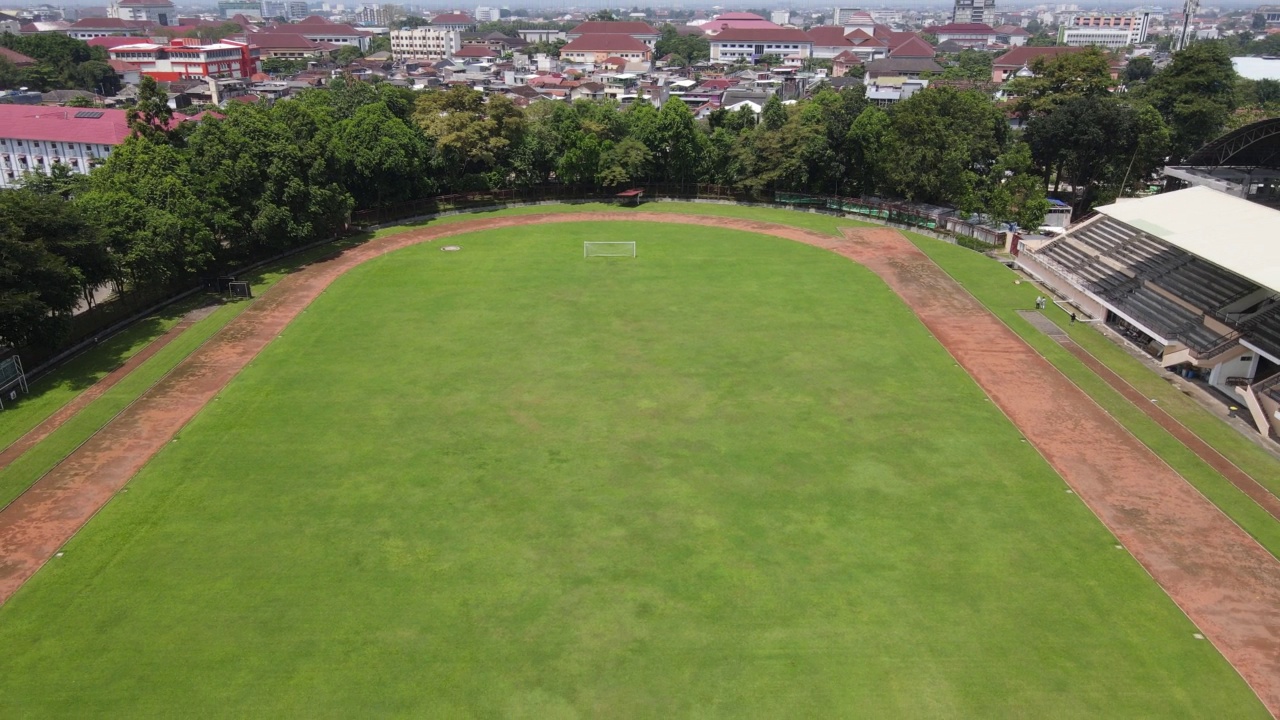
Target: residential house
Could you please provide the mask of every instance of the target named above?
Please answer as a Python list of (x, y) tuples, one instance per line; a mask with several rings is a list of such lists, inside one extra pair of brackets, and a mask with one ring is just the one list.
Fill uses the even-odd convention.
[(863, 68), (864, 64), (863, 60), (857, 55), (851, 51), (847, 50), (834, 57), (832, 61), (832, 77), (843, 77), (850, 74), (850, 71)]
[(816, 26), (811, 28), (806, 32), (813, 42), (812, 51), (812, 58), (830, 59), (854, 47), (853, 42), (847, 38), (845, 28), (840, 26)]
[(37, 64), (36, 60), (23, 54), (17, 52), (0, 46), (0, 59), (3, 59), (20, 68), (33, 66)]
[(894, 77), (906, 80), (919, 80), (924, 74), (940, 74), (944, 70), (935, 60), (926, 58), (884, 58), (867, 63), (864, 78), (865, 85), (871, 85), (877, 82), (889, 85)]
[(939, 42), (953, 41), (964, 47), (975, 48), (987, 47), (995, 42), (996, 31), (989, 25), (982, 23), (959, 23), (959, 22), (927, 28), (927, 31), (935, 35)]
[(1011, 49), (1002, 55), (994, 59), (992, 70), (992, 83), (1002, 83), (1011, 79), (1020, 69), (1027, 68), (1038, 58), (1052, 59), (1061, 55), (1077, 52), (1082, 52), (1086, 48), (1072, 47), (1041, 47), (1019, 46)]
[(931, 59), (935, 57), (937, 53), (933, 47), (927, 42), (921, 38), (913, 35), (889, 50), (888, 57), (893, 58), (926, 58)]
[(580, 35), (562, 47), (560, 53), (562, 61), (573, 63), (596, 64), (602, 63), (611, 58), (619, 58), (629, 63), (648, 63), (652, 57), (652, 49), (644, 42), (627, 34), (612, 33), (610, 34), (592, 34)]
[(1010, 47), (1016, 47), (1025, 45), (1032, 35), (1024, 29), (1016, 25), (1006, 25), (995, 27), (995, 42)]

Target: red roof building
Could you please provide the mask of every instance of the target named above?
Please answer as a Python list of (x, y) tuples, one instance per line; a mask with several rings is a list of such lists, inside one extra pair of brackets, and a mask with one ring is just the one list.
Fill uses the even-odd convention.
[(936, 56), (936, 52), (934, 48), (921, 38), (913, 35), (890, 50), (889, 57), (896, 58), (928, 58), (932, 59)]
[(706, 34), (712, 35), (729, 28), (746, 29), (778, 29), (782, 27), (756, 14), (744, 12), (732, 12), (719, 14), (713, 19), (699, 26), (699, 30)]
[(451, 30), (456, 30), (462, 32), (474, 30), (476, 25), (476, 21), (471, 16), (464, 13), (447, 13), (434, 16), (429, 22), (430, 26), (436, 29)]
[(754, 62), (767, 55), (776, 55), (784, 58), (793, 57), (811, 57), (815, 41), (805, 31), (791, 28), (767, 29), (751, 29), (729, 28), (709, 38), (710, 42), (710, 59), (714, 62), (731, 62), (745, 61)]
[(121, 36), (144, 36), (157, 25), (153, 22), (125, 20), (118, 18), (85, 18), (79, 20), (66, 29), (65, 33), (70, 37), (86, 41), (98, 37)]
[(112, 60), (124, 61), (136, 67), (140, 73), (160, 81), (201, 80), (212, 78), (229, 78), (248, 79), (258, 71), (259, 48), (231, 40), (204, 45), (192, 38), (175, 38), (165, 45), (147, 42), (115, 47), (108, 51)]
[(630, 36), (645, 43), (652, 48), (660, 37), (660, 32), (647, 23), (640, 21), (588, 21), (580, 24), (565, 34), (566, 39), (571, 41), (586, 35), (625, 35)]
[(1011, 49), (993, 61), (992, 74), (992, 82), (1001, 83), (1013, 78), (1014, 74), (1024, 67), (1028, 67), (1038, 58), (1052, 59), (1064, 54), (1086, 51), (1089, 48), (1060, 46), (1052, 47), (1039, 47), (1019, 46)]
[(0, 104), (0, 188), (14, 187), (27, 172), (50, 173), (54, 165), (63, 164), (75, 172), (87, 173), (91, 167), (107, 157), (113, 147), (122, 143), (130, 135), (125, 110), (57, 108)]
[(453, 53), (453, 58), (472, 59), (495, 59), (500, 56), (497, 52), (485, 45), (465, 45)]
[(925, 29), (935, 35), (940, 43), (951, 41), (965, 47), (975, 47), (988, 45), (994, 43), (996, 33), (994, 29), (988, 25), (981, 23), (952, 23), (933, 27)]
[(0, 57), (18, 67), (25, 67), (37, 64), (36, 60), (27, 56), (4, 47), (0, 47)]
[(568, 62), (585, 63), (601, 63), (612, 57), (620, 58), (630, 62), (648, 62), (652, 56), (652, 50), (648, 44), (627, 34), (586, 34), (573, 39), (560, 49), (561, 59)]

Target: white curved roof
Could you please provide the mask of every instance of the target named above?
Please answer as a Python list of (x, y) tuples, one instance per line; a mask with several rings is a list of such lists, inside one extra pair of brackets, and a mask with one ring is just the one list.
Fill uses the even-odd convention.
[(1199, 186), (1137, 199), (1131, 199), (1096, 208), (1099, 213), (1141, 230), (1170, 244), (1274, 291), (1280, 292), (1280, 211), (1205, 187)]

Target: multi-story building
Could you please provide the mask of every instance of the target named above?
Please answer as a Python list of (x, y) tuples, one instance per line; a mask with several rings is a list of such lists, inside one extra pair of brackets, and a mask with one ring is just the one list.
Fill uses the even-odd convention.
[(219, 17), (230, 19), (238, 15), (242, 15), (247, 18), (255, 20), (260, 20), (264, 18), (263, 3), (256, 0), (219, 0), (217, 5)]
[(1150, 12), (1136, 12), (1131, 14), (1113, 15), (1094, 13), (1072, 17), (1068, 26), (1062, 26), (1070, 30), (1082, 29), (1101, 30), (1125, 30), (1128, 34), (1128, 41), (1123, 45), (1134, 45), (1146, 42), (1150, 23)]
[(440, 59), (450, 57), (462, 47), (461, 31), (433, 28), (435, 27), (420, 27), (411, 29), (394, 30), (390, 32), (391, 51), (394, 59)]
[(354, 15), (355, 22), (370, 26), (387, 26), (391, 21), (390, 6), (380, 5), (364, 5)]
[(963, 47), (983, 47), (994, 43), (997, 32), (990, 26), (982, 23), (953, 23), (945, 25), (932, 27), (925, 29), (935, 35), (940, 43), (951, 41)]
[(116, 0), (108, 7), (108, 16), (122, 20), (151, 22), (161, 26), (177, 25), (177, 17), (174, 4), (169, 0)]
[(259, 49), (245, 43), (228, 40), (210, 44), (201, 44), (196, 38), (175, 38), (165, 45), (147, 42), (115, 47), (108, 51), (111, 59), (121, 61), (137, 68), (140, 73), (160, 81), (218, 78), (233, 78), (248, 79), (258, 71)]
[(475, 10), (475, 15), (474, 17), (476, 22), (497, 22), (501, 20), (501, 8), (494, 6), (478, 6)]
[(957, 24), (968, 23), (979, 23), (991, 26), (998, 24), (995, 0), (955, 0), (952, 17), (952, 22)]
[(563, 61), (573, 63), (602, 63), (611, 58), (620, 58), (629, 64), (648, 62), (652, 57), (652, 51), (649, 45), (635, 38), (625, 34), (586, 34), (573, 39), (561, 48), (560, 56)]
[(813, 39), (802, 30), (791, 28), (767, 29), (739, 29), (729, 28), (710, 38), (710, 59), (731, 62), (742, 60), (754, 62), (767, 55), (774, 55), (784, 58), (793, 57), (806, 58), (811, 57), (814, 44)]
[(308, 17), (310, 13), (308, 3), (303, 0), (289, 0), (285, 3), (286, 7), (286, 18), (292, 21), (296, 21)]
[(0, 13), (0, 34), (9, 33), (16, 35), (20, 34), (20, 29), (22, 24), (19, 19), (13, 16)]
[(469, 32), (475, 30), (476, 21), (470, 16), (464, 13), (445, 13), (434, 16), (430, 21), (430, 26), (436, 29), (445, 30), (455, 30), (461, 32)]
[[(641, 41), (653, 49), (660, 36), (660, 32), (646, 22), (638, 21), (588, 21), (580, 24), (565, 34), (565, 38), (571, 41), (585, 35), (614, 34), (629, 36)], [(759, 20), (764, 20), (756, 16), (752, 16)]]
[(287, 8), (284, 2), (277, 0), (262, 0), (260, 7), (262, 18), (283, 18), (287, 19)]
[(782, 26), (789, 24), (790, 20), (790, 10), (771, 10), (770, 15), (770, 21), (777, 25)]
[(59, 164), (69, 167), (73, 172), (87, 174), (92, 166), (105, 160), (114, 147), (122, 143), (130, 134), (125, 110), (60, 108), (0, 104), (0, 189), (15, 187), (26, 173), (37, 172), (48, 174)]
[(1094, 46), (1114, 49), (1123, 48), (1133, 44), (1130, 31), (1120, 28), (1070, 28), (1063, 26), (1059, 28), (1058, 44), (1070, 47), (1083, 47)]
[(84, 18), (74, 23), (64, 31), (69, 37), (80, 40), (89, 40), (94, 38), (118, 36), (146, 35), (151, 28), (155, 27), (154, 23), (146, 21), (135, 21), (116, 18)]

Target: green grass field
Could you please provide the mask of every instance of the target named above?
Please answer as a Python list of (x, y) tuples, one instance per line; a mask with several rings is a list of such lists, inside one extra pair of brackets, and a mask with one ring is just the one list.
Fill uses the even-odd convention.
[[(0, 612), (0, 717), (110, 716), (717, 717), (1266, 717), (1250, 690), (1129, 556), (874, 274), (833, 254), (776, 239), (725, 230), (635, 223), (574, 223), (461, 236), (458, 254), (424, 244), (364, 264), (334, 284)], [(638, 240), (640, 258), (582, 260), (582, 240)]]

